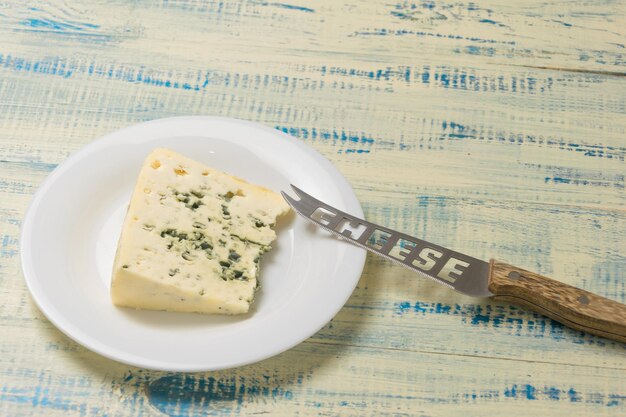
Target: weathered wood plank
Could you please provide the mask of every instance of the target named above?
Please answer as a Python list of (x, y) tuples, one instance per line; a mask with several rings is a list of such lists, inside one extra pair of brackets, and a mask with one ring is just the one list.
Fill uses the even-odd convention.
[[(623, 371), (581, 366), (549, 365), (534, 361), (506, 362), (499, 366), (492, 359), (431, 354), (390, 348), (380, 349), (332, 344), (307, 342), (275, 358), (239, 370), (189, 374), (160, 373), (117, 367), (67, 342), (55, 329), (43, 332), (48, 339), (47, 345), (24, 352), (9, 352), (16, 356), (36, 357), (32, 369), (3, 364), (2, 377), (11, 379), (13, 386), (0, 392), (0, 398), (18, 415), (96, 415), (144, 416), (162, 413), (170, 416), (271, 414), (280, 416), (303, 415), (349, 415), (360, 416), (395, 415), (458, 416), (474, 413), (499, 415), (503, 410), (513, 416), (525, 416), (531, 410), (561, 414), (565, 413), (619, 415), (626, 407), (626, 397), (619, 386)], [(63, 366), (43, 360), (51, 352), (64, 361)], [(486, 366), (495, 370), (485, 373)]]
[(102, 134), (141, 121), (177, 115), (208, 114), (252, 119), (296, 136), (329, 158), (353, 184), (368, 219), (482, 258), (498, 257), (622, 302), (626, 301), (624, 183), (626, 116), (625, 8), (618, 2), (504, 2), (397, 1), (386, 4), (357, 0), (304, 2), (166, 0), (161, 2), (4, 2), (0, 8), (0, 308), (0, 414), (13, 416), (58, 415), (100, 416), (195, 415), (474, 415), (622, 415), (626, 410), (624, 345), (572, 331), (536, 314), (506, 305), (460, 296), (380, 259), (370, 257), (358, 288), (338, 316), (310, 340), (277, 357), (236, 370), (186, 375), (143, 371), (116, 364), (87, 351), (60, 334), (34, 307), (21, 277), (18, 252), (20, 223), (30, 198), (45, 176), (71, 153)]

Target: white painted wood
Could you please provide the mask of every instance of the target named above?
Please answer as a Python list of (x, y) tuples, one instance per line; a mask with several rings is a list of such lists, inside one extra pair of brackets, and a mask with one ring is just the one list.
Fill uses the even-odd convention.
[(310, 340), (275, 358), (235, 370), (189, 375), (152, 372), (125, 367), (83, 349), (58, 332), (33, 305), (21, 276), (18, 251), (20, 223), (31, 196), (48, 173), (74, 151), (103, 134), (139, 121), (185, 114), (223, 115), (257, 121), (293, 134), (329, 158), (352, 183), (369, 220), (485, 259), (495, 257), (626, 303), (625, 253), (626, 57), (625, 6), (620, 2), (484, 2), (319, 0), (282, 2), (165, 0), (160, 2), (5, 2), (0, 5), (0, 337), (0, 415), (12, 416), (276, 415), (409, 416), (506, 415), (624, 415), (626, 411), (625, 345), (570, 330), (526, 310), (452, 293), (383, 260), (370, 257), (358, 288), (338, 316)]

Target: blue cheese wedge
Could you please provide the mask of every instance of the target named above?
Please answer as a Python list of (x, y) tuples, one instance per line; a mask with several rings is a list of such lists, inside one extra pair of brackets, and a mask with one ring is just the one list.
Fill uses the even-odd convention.
[(277, 237), (272, 228), (277, 218), (291, 210), (281, 196), (265, 188), (250, 184), (240, 179), (218, 171), (167, 149), (156, 149), (147, 158), (142, 168), (127, 212), (114, 263), (111, 291), (112, 302), (116, 305), (141, 309), (224, 314), (240, 314), (248, 312), (257, 288), (261, 255), (270, 249), (270, 243)]

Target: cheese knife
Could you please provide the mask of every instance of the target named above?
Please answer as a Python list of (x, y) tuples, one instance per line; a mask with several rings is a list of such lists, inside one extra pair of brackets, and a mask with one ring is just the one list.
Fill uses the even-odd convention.
[(493, 259), (487, 262), (358, 218), (316, 199), (295, 186), (291, 185), (297, 199), (282, 191), (283, 196), (287, 202), (299, 215), (341, 239), (386, 258), (423, 276), (466, 295), (478, 297), (490, 297), (495, 300), (509, 302), (523, 306), (547, 316), (571, 328), (618, 341), (626, 342), (626, 305), (524, 269)]

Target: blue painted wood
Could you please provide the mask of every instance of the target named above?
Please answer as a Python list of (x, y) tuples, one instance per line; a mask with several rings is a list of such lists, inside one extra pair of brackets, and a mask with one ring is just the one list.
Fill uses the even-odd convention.
[(481, 258), (496, 257), (625, 303), (626, 299), (624, 190), (626, 113), (624, 9), (611, 2), (487, 2), (397, 1), (388, 3), (357, 1), (166, 0), (158, 2), (5, 2), (0, 8), (0, 301), (0, 415), (19, 416), (286, 415), (396, 416), (537, 415), (622, 415), (626, 412), (625, 345), (561, 327), (547, 318), (510, 305), (472, 299), (441, 288), (383, 260), (369, 257), (360, 284), (342, 311), (310, 340), (274, 358), (239, 369), (187, 375), (130, 368), (95, 355), (60, 334), (33, 305), (21, 276), (18, 253), (20, 224), (29, 200), (41, 182), (69, 154), (103, 134), (134, 123), (161, 117), (194, 114), (222, 115), (257, 121), (295, 136), (328, 157), (352, 183), (369, 220)]

